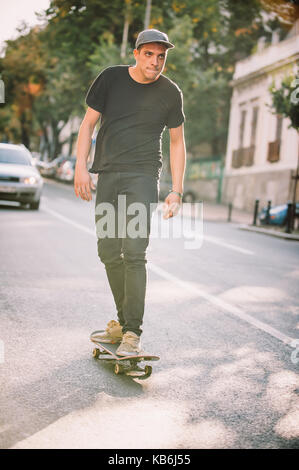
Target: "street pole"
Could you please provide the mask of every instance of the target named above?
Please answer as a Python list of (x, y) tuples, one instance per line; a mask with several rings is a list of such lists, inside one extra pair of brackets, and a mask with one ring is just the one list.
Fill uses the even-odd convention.
[(259, 202), (259, 201), (257, 198), (255, 201), (254, 213), (253, 226), (256, 226), (258, 214)]
[(231, 218), (233, 205), (230, 201), (228, 207), (228, 217), (227, 221), (230, 222), (231, 222)]
[(293, 228), (293, 206), (292, 202), (289, 201), (287, 205), (287, 216), (286, 229), (286, 233), (292, 233)]
[(294, 182), (293, 202), (293, 209), (294, 213), (292, 219), (292, 225), (293, 223), (292, 229), (294, 229), (295, 216), (296, 212), (296, 198), (297, 188), (297, 184), (299, 177), (299, 132), (298, 135), (298, 150), (297, 167), (296, 174), (293, 176)]
[(269, 200), (267, 205), (266, 220), (266, 224), (269, 225), (270, 221), (270, 216), (271, 204), (271, 200)]

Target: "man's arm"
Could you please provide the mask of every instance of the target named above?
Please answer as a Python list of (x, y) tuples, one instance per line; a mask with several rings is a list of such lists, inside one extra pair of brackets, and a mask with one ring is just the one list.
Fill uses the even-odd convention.
[[(176, 128), (169, 128), (170, 140), (170, 166), (172, 178), (172, 190), (183, 194), (183, 183), (186, 164), (186, 153), (184, 135), (184, 123), (182, 125)], [(166, 197), (165, 202), (169, 207), (164, 216), (164, 218), (168, 218), (173, 216), (177, 214), (181, 200), (180, 196), (175, 193), (171, 193)]]
[(172, 178), (172, 189), (181, 193), (183, 193), (183, 182), (185, 170), (186, 162), (186, 154), (184, 136), (184, 124), (176, 128), (169, 128), (170, 140), (170, 163)]
[(76, 196), (88, 201), (92, 200), (91, 189), (95, 189), (87, 169), (87, 161), (90, 150), (92, 136), (96, 124), (100, 117), (100, 113), (89, 107), (88, 108), (80, 127), (77, 143), (77, 156), (75, 170), (74, 187)]

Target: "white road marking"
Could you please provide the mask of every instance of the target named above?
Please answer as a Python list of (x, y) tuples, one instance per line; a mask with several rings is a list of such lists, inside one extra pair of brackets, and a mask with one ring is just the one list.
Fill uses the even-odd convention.
[(233, 244), (230, 244), (219, 239), (215, 237), (204, 235), (204, 241), (207, 241), (224, 247), (241, 253), (243, 254), (252, 255), (256, 254), (253, 251), (245, 249)]
[(63, 221), (64, 222), (69, 224), (72, 225), (80, 230), (85, 232), (89, 234), (89, 235), (96, 236), (96, 228), (93, 230), (90, 229), (85, 226), (74, 221), (66, 217), (51, 209), (50, 209), (43, 207), (42, 210)]
[(73, 204), (74, 201), (67, 198), (66, 198), (59, 196), (51, 197), (51, 198), (47, 196), (42, 196), (42, 198), (41, 202), (47, 202), (45, 203), (51, 202), (49, 201), (61, 203), (65, 205), (66, 204)]
[[(181, 238), (182, 233), (187, 237), (194, 240), (199, 237), (204, 242), (209, 242), (246, 255), (256, 255), (253, 251), (240, 247), (236, 244), (228, 243), (216, 237), (210, 236), (203, 233), (198, 233), (194, 230), (189, 229), (190, 221), (185, 226), (185, 219), (182, 217), (177, 217), (169, 220), (172, 228), (170, 232), (176, 239)], [(153, 216), (152, 224), (153, 232), (157, 225), (159, 225), (162, 234), (168, 234), (168, 228), (163, 219), (163, 215), (161, 209), (156, 211), (154, 218)], [(162, 223), (157, 221), (157, 217), (161, 217)]]
[[(237, 245), (228, 243), (216, 237), (210, 236), (203, 234), (203, 240), (226, 248), (247, 255), (256, 255), (253, 251), (240, 247)], [(157, 209), (152, 220), (152, 226), (158, 221), (154, 218), (160, 216), (161, 220), (163, 217), (163, 212), (160, 204)], [(184, 230), (185, 235), (191, 238), (191, 239), (195, 239), (197, 235), (195, 231), (191, 230)], [(47, 183), (61, 187), (61, 183), (59, 183), (54, 180), (47, 180)], [(54, 201), (63, 202), (61, 203), (69, 202), (68, 200), (61, 197), (56, 197)], [(173, 223), (174, 230), (176, 230), (176, 226), (178, 223), (178, 218), (175, 218), (170, 221)], [(65, 185), (63, 189), (72, 190), (73, 192), (73, 188)], [(43, 200), (48, 203), (49, 199), (47, 196), (43, 196)], [(75, 223), (69, 219), (71, 223)], [(167, 234), (167, 229), (164, 225)], [(163, 225), (161, 228), (163, 229)]]
[[(199, 288), (195, 287), (187, 282), (183, 281), (172, 274), (151, 262), (147, 262), (147, 266), (150, 270), (166, 280), (175, 283), (177, 286), (195, 294), (204, 299), (213, 305), (239, 318), (257, 328), (263, 331), (287, 345), (291, 345), (294, 339), (282, 333), (276, 329), (244, 312), (239, 308), (215, 296), (210, 294)], [(50, 209), (43, 208), (44, 211), (61, 220), (64, 222), (72, 225), (78, 229), (92, 236), (96, 236), (96, 229), (94, 230), (89, 229), (83, 225), (75, 222), (72, 220)]]
[(189, 291), (193, 294), (195, 294), (209, 302), (215, 306), (232, 314), (249, 323), (259, 329), (265, 332), (278, 339), (284, 343), (290, 345), (294, 339), (285, 335), (279, 331), (267, 324), (258, 320), (250, 315), (245, 313), (239, 308), (215, 296), (208, 293), (201, 289), (189, 284), (188, 282), (183, 281), (175, 276), (169, 273), (155, 264), (148, 262), (148, 268), (163, 278), (169, 281), (175, 283), (179, 287)]

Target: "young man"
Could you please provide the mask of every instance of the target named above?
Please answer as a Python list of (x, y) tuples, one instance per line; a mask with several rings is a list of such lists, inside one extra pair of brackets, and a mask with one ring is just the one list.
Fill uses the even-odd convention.
[[(172, 188), (165, 200), (166, 208), (164, 218), (173, 217), (178, 211), (172, 207), (178, 207), (182, 198), (186, 155), (185, 148), (183, 125), (185, 119), (182, 102), (182, 93), (176, 84), (162, 74), (169, 49), (175, 46), (169, 42), (167, 34), (154, 29), (139, 32), (133, 54), (136, 62), (135, 66), (121, 65), (108, 67), (99, 74), (91, 86), (86, 97), (87, 111), (80, 128), (77, 146), (77, 158), (74, 184), (76, 196), (88, 201), (92, 199), (91, 194), (92, 182), (86, 166), (92, 135), (97, 122), (101, 117), (101, 125), (97, 136), (95, 156), (90, 173), (99, 173), (96, 197), (96, 220), (97, 228), (103, 214), (99, 208), (102, 203), (109, 203), (119, 213), (119, 196), (126, 196), (126, 208), (135, 203), (142, 203), (146, 210), (145, 236), (131, 237), (125, 231), (125, 236), (119, 236), (118, 227), (121, 219), (114, 217), (115, 235), (110, 237), (98, 235), (98, 255), (104, 264), (117, 311), (118, 321), (112, 320), (108, 323), (106, 331), (98, 337), (105, 342), (121, 342), (116, 354), (123, 355), (135, 354), (141, 351), (140, 337), (143, 318), (146, 287), (146, 251), (149, 241), (152, 204), (158, 204), (158, 187), (162, 164), (161, 139), (165, 126), (169, 127), (170, 139), (170, 159), (172, 179)], [(132, 217), (125, 213), (126, 228)]]

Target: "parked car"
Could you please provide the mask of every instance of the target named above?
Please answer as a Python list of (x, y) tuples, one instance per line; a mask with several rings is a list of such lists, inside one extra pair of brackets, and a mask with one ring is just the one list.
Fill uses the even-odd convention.
[(60, 155), (53, 160), (49, 162), (47, 162), (40, 160), (36, 163), (36, 165), (39, 170), (41, 175), (45, 177), (52, 178), (56, 177), (57, 171), (60, 165), (67, 160), (67, 157), (63, 155)]
[[(76, 158), (77, 157), (73, 156), (62, 161), (56, 172), (56, 178), (62, 181), (73, 183), (74, 181)], [(93, 183), (95, 187), (97, 186), (98, 174), (90, 173), (91, 178)]]
[(67, 158), (63, 161), (61, 163), (58, 167), (56, 173), (56, 178), (62, 181), (64, 181), (72, 183), (74, 180), (76, 157), (71, 157)]
[(22, 145), (16, 145), (12, 144), (0, 143), (0, 200), (11, 201), (15, 201), (21, 203), (21, 205), (29, 204), (31, 209), (36, 210), (39, 208), (40, 201), (43, 185), (43, 180), (33, 162), (32, 156), (28, 149)]
[[(286, 224), (287, 220), (287, 213), (288, 205), (286, 204), (281, 204), (283, 205), (278, 205), (273, 207), (270, 209), (269, 220), (269, 224), (272, 225), (277, 225), (282, 226)], [(264, 207), (261, 211), (258, 216), (259, 221), (263, 225), (267, 223), (267, 207)], [(299, 203), (296, 203), (295, 216), (298, 217), (299, 215)]]
[(51, 172), (49, 172), (49, 163), (42, 160), (39, 160), (35, 162), (35, 165), (37, 169), (38, 169), (41, 175), (47, 177), (51, 176)]
[(36, 167), (40, 161), (41, 155), (39, 152), (33, 151), (32, 150), (31, 154), (33, 162), (33, 163)]

